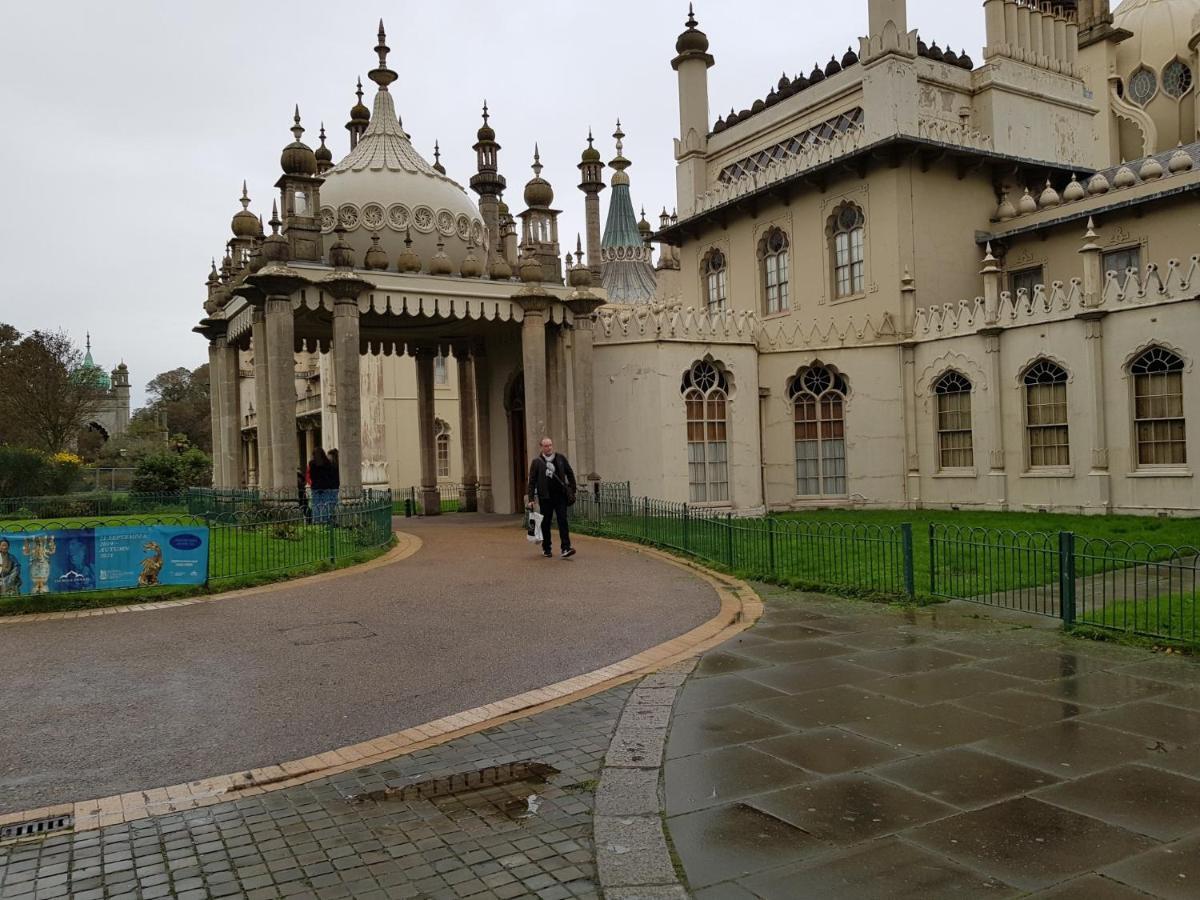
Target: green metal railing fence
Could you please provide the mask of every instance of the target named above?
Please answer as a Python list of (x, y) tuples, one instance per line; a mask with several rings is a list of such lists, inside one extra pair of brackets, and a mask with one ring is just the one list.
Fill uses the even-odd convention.
[(581, 494), (575, 508), (575, 524), (581, 531), (631, 539), (673, 550), (751, 577), (785, 581), (804, 587), (841, 589), (913, 598), (915, 592), (912, 526), (869, 525), (785, 520), (769, 517), (740, 517), (649, 498)]
[(1070, 532), (1029, 532), (961, 527), (934, 523), (929, 528), (930, 592), (935, 597), (964, 600), (1058, 618), (1066, 625), (1078, 624), (1154, 637), (1195, 643), (1200, 641), (1200, 548), (1089, 538)]
[(0, 498), (0, 521), (15, 520), (91, 516), (129, 515), (188, 511), (187, 495), (183, 493), (101, 492), (49, 496)]
[(127, 516), (93, 515), (0, 521), (0, 535), (42, 534), (86, 528), (154, 525), (207, 526), (209, 537), (208, 584), (217, 584), (236, 579), (281, 573), (329, 563), (387, 544), (391, 541), (393, 500), (390, 492), (364, 491), (360, 497), (340, 499), (321, 516), (297, 502), (295, 493), (273, 497), (250, 491), (235, 492), (194, 489), (185, 495), (170, 495), (182, 511)]

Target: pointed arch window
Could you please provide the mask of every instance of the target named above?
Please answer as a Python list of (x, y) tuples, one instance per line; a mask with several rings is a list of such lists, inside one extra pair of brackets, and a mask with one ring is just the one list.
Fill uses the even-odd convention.
[(789, 307), (789, 239), (786, 233), (777, 227), (773, 227), (760, 239), (758, 247), (766, 315), (771, 315), (787, 311)]
[(1176, 99), (1182, 98), (1191, 88), (1193, 83), (1193, 74), (1189, 65), (1177, 57), (1165, 66), (1162, 73), (1163, 92)]
[(1129, 78), (1128, 91), (1129, 98), (1139, 106), (1146, 106), (1153, 98), (1157, 92), (1158, 88), (1157, 78), (1153, 70), (1142, 66)]
[(1065, 467), (1070, 464), (1067, 392), (1068, 373), (1050, 360), (1042, 359), (1029, 366), (1023, 376), (1025, 394), (1027, 461), (1029, 468)]
[(689, 501), (700, 503), (729, 501), (728, 453), (728, 419), (729, 385), (726, 375), (718, 366), (708, 361), (700, 361), (683, 376), (682, 391), (686, 409), (689, 477)]
[(835, 300), (862, 293), (865, 289), (865, 217), (861, 207), (849, 202), (840, 205), (827, 222), (827, 234), (829, 238), (833, 277), (833, 293)]
[(845, 436), (845, 401), (849, 390), (845, 377), (828, 367), (817, 366), (801, 369), (791, 386), (790, 394), (794, 409), (794, 430), (797, 497), (840, 497), (847, 495), (847, 478)]
[(718, 249), (714, 248), (705, 255), (702, 266), (703, 270), (705, 302), (708, 311), (713, 313), (723, 311), (726, 305), (727, 295), (727, 265), (725, 255)]
[(937, 410), (937, 429), (939, 469), (953, 469), (970, 468), (974, 465), (971, 400), (972, 386), (970, 380), (957, 371), (950, 371), (943, 375), (934, 386)]
[(1183, 403), (1183, 383), (1184, 361), (1177, 355), (1161, 347), (1152, 347), (1140, 355), (1129, 367), (1134, 381), (1134, 423), (1137, 451), (1137, 466), (1186, 466), (1186, 422)]
[(435, 421), (436, 474), (438, 478), (450, 478), (450, 426), (438, 417)]

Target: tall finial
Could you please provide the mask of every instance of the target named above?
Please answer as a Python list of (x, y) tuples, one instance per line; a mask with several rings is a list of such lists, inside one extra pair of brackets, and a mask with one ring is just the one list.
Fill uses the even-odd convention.
[(486, 98), (483, 103), (483, 107), (482, 112), (483, 123), (486, 125), (488, 122), (489, 117), (488, 106)]
[(589, 128), (587, 140), (589, 148), (590, 149), (592, 148), (594, 139), (592, 130), (589, 125)]
[(357, 80), (356, 92), (358, 103), (361, 104), (364, 93), (362, 88), (362, 84), (361, 77), (358, 77)]
[(688, 18), (686, 22), (687, 27), (694, 30), (698, 24), (698, 22), (695, 18), (694, 13), (693, 4), (689, 2), (689, 7)]
[(378, 37), (378, 43), (375, 49), (378, 56), (378, 67), (368, 72), (368, 77), (379, 86), (381, 91), (387, 91), (388, 85), (398, 79), (398, 74), (387, 67), (387, 56), (390, 50), (386, 42), (386, 35), (382, 19), (379, 24)]
[(540, 155), (537, 143), (535, 141), (535, 147), (532, 168), (536, 177), (540, 177), (541, 172), (543, 168), (542, 164), (540, 162)]
[(279, 218), (278, 213), (278, 201), (273, 199), (272, 206), (272, 216), (268, 223), (272, 229), (272, 235), (279, 235), (279, 229), (282, 223)]
[(91, 352), (90, 331), (85, 332), (86, 338), (86, 351), (89, 355)]
[(244, 179), (243, 184), (242, 196), (240, 200), (243, 210), (248, 210), (251, 201), (248, 195), (247, 183)]
[(433, 169), (441, 174), (445, 175), (446, 171), (440, 162), (440, 147), (439, 142), (435, 139), (434, 157), (435, 161), (432, 167)]
[(301, 119), (298, 104), (296, 104), (294, 110), (293, 125), (291, 129), (294, 136), (295, 141), (299, 142), (305, 130), (301, 124)]
[(583, 254), (581, 238), (578, 232), (577, 235), (577, 246), (575, 254), (576, 261), (576, 265), (582, 265)]

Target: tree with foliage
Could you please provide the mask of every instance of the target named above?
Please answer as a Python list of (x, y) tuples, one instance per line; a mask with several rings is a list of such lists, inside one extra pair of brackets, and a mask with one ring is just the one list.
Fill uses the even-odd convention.
[(195, 447), (205, 452), (211, 452), (212, 446), (210, 411), (210, 392), (208, 367), (207, 363), (193, 370), (181, 367), (161, 373), (148, 383), (146, 388), (150, 401), (144, 409), (145, 413), (157, 417), (164, 413), (172, 435), (172, 443), (177, 442), (176, 435), (183, 435), (186, 439), (186, 445)]
[(164, 452), (146, 456), (138, 463), (131, 486), (136, 493), (172, 493), (185, 490), (190, 487), (208, 487), (211, 483), (212, 462), (210, 458), (200, 450), (192, 448), (181, 453)]
[(70, 449), (79, 432), (100, 409), (105, 393), (91, 372), (82, 368), (83, 355), (64, 332), (35, 330), (22, 337), (13, 326), (0, 324), (0, 382), (4, 404), (0, 413), (0, 443), (33, 448), (51, 454)]
[(74, 487), (79, 475), (81, 460), (75, 455), (64, 452), (49, 455), (34, 449), (0, 445), (0, 497), (19, 497), (53, 495), (67, 493)]

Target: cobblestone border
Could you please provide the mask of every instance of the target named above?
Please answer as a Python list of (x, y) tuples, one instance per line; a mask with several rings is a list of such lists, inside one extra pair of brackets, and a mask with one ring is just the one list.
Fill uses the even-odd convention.
[[(657, 550), (614, 541), (628, 548), (690, 572), (713, 586), (721, 603), (718, 613), (709, 621), (676, 638), (602, 669), (369, 741), (278, 764), (187, 783), (0, 815), (0, 826), (65, 815), (74, 815), (74, 832), (97, 829), (154, 816), (178, 812), (292, 787), (380, 762), (495, 727), (500, 724), (562, 706), (695, 657), (747, 628), (762, 615), (762, 602), (747, 583), (720, 575)], [(313, 578), (324, 578), (342, 573), (326, 573)], [(384, 565), (381, 559), (364, 565)]]
[(74, 610), (44, 613), (34, 613), (0, 617), (0, 627), (13, 626), (29, 623), (73, 619), (176, 608), (274, 592), (299, 586), (312, 584), (357, 574), (407, 559), (419, 551), (423, 543), (422, 538), (409, 533), (394, 531), (397, 545), (382, 556), (367, 562), (330, 571), (248, 588), (244, 588), (208, 595), (153, 602), (138, 603), (84, 610)]

